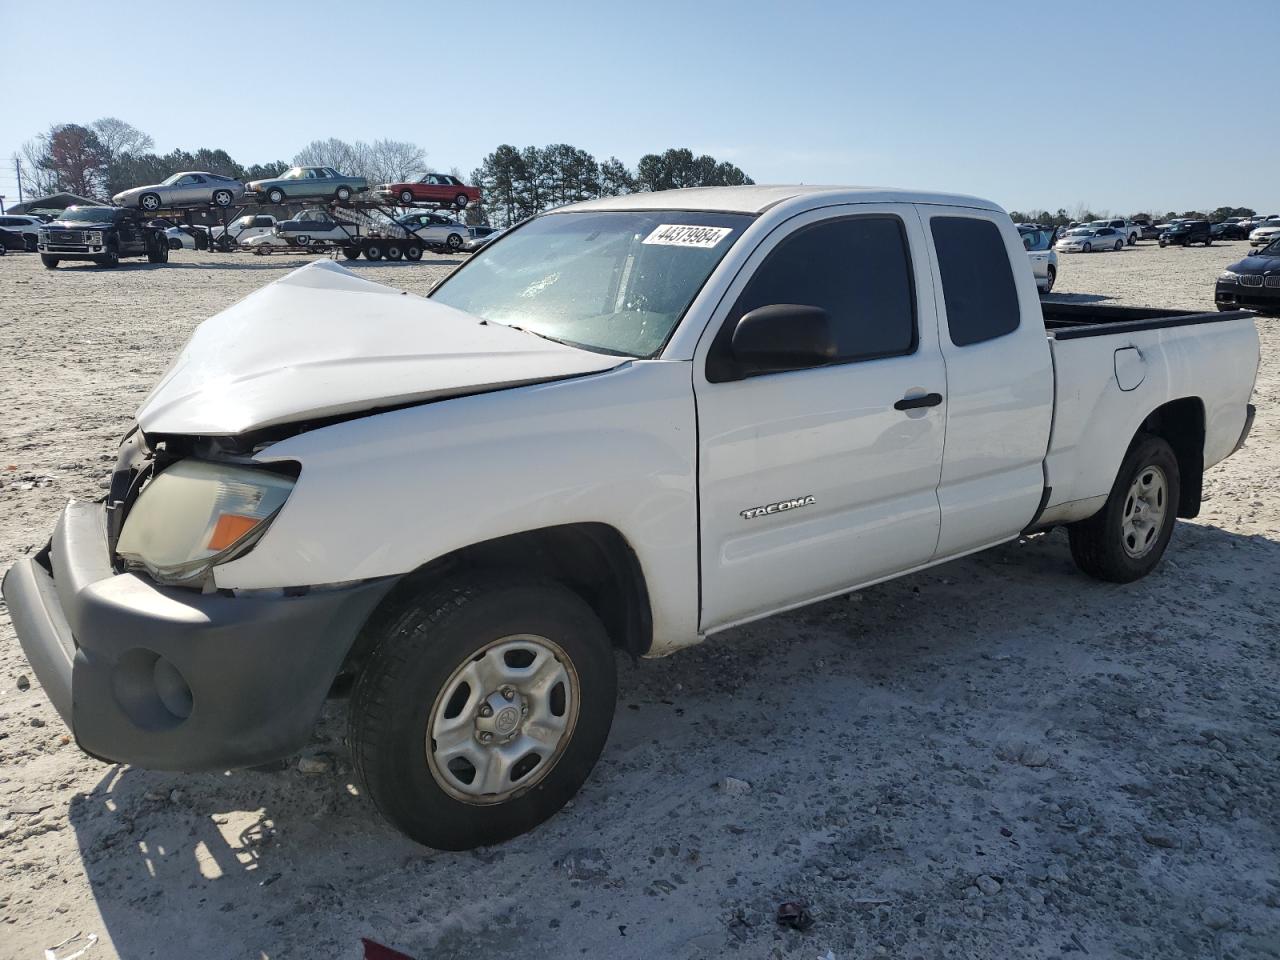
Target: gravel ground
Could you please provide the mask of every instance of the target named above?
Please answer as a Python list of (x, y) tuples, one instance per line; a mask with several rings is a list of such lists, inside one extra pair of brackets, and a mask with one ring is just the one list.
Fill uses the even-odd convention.
[[(731, 632), (663, 662), (619, 662), (621, 703), (599, 768), (572, 806), (530, 836), (469, 855), (426, 852), (381, 825), (357, 790), (342, 746), (342, 707), (328, 714), (303, 762), (275, 771), (180, 776), (99, 763), (79, 753), (31, 675), (6, 614), (0, 614), (0, 957), (28, 958), (78, 932), (101, 938), (85, 958), (358, 957), (365, 936), (417, 956), (762, 957), (1275, 957), (1280, 954), (1280, 722), (1277, 706), (1280, 558), (1280, 327), (1264, 320), (1257, 423), (1248, 448), (1210, 473), (1201, 517), (1180, 523), (1165, 563), (1147, 580), (1123, 588), (1089, 581), (1073, 569), (1062, 533), (1038, 537)], [(303, 260), (177, 253), (167, 267), (41, 269), (34, 255), (0, 259), (0, 564), (39, 548), (65, 499), (98, 497), (131, 411), (197, 323)], [(1236, 243), (1184, 250), (1145, 244), (1124, 252), (1063, 257), (1058, 297), (1208, 309), (1214, 275), (1244, 250)], [(452, 262), (439, 258), (418, 264), (357, 264), (359, 273), (421, 292)], [(814, 922), (803, 932), (775, 924), (779, 903), (804, 901)]]

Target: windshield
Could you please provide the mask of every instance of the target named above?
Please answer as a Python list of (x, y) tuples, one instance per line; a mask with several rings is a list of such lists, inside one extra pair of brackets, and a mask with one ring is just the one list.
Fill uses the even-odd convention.
[(432, 293), (432, 299), (491, 321), (520, 328), (553, 340), (600, 352), (646, 358), (659, 352), (704, 282), (752, 219), (749, 215), (679, 211), (608, 211), (543, 215), (485, 247)]
[(290, 169), (280, 176), (278, 179), (298, 179), (302, 178), (303, 174), (302, 168), (296, 167)]
[(113, 208), (103, 207), (74, 207), (67, 210), (57, 218), (63, 221), (82, 222), (101, 222), (114, 220), (117, 211)]
[(1068, 231), (1068, 236), (1091, 236), (1095, 233), (1092, 229), (1086, 228), (1077, 228), (1072, 230)]
[(1252, 256), (1280, 257), (1280, 238), (1278, 238), (1267, 245), (1250, 254)]

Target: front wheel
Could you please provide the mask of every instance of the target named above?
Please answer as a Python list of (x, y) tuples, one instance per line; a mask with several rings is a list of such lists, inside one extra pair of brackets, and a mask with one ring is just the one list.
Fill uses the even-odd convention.
[(119, 265), (120, 259), (120, 255), (118, 241), (110, 241), (107, 246), (105, 253), (96, 259), (96, 263), (101, 267), (108, 268), (113, 268)]
[(469, 202), (469, 198), (464, 194), (460, 194), (455, 197), (454, 203), (457, 209), (465, 209)]
[(1047, 268), (1045, 293), (1049, 293), (1052, 292), (1056, 279), (1056, 269), (1051, 263)]
[(1082, 252), (1086, 253), (1091, 252), (1092, 248), (1090, 243), (1084, 243), (1082, 247)]
[(373, 261), (381, 260), (383, 256), (383, 247), (377, 243), (369, 243), (364, 248), (364, 253), (367, 259)]
[(271, 189), (268, 193), (268, 199), (270, 204), (275, 205), (279, 205), (283, 203), (286, 197), (281, 189)]
[(1068, 525), (1068, 531), (1072, 558), (1082, 571), (1098, 579), (1120, 583), (1131, 582), (1149, 574), (1160, 561), (1173, 533), (1180, 492), (1180, 472), (1175, 454), (1164, 438), (1142, 433), (1134, 442), (1124, 460), (1107, 501), (1101, 510), (1091, 518)]
[(350, 188), (346, 186), (340, 186), (335, 193), (335, 198), (339, 201), (345, 202), (349, 200), (352, 194), (352, 192)]
[(231, 206), (233, 199), (233, 195), (231, 191), (223, 189), (213, 192), (212, 201), (215, 206), (226, 208)]
[(399, 261), (403, 255), (403, 250), (396, 242), (390, 242), (386, 247), (384, 254), (385, 259), (392, 261)]
[(42, 264), (45, 269), (55, 269), (59, 266), (60, 260), (58, 258), (42, 254), (40, 258)]
[(169, 262), (170, 248), (164, 237), (158, 237), (149, 246), (147, 253), (149, 263), (154, 264), (162, 264)]
[(412, 203), (414, 200), (414, 196), (411, 190), (406, 189), (400, 192), (399, 197), (402, 203), (407, 205)]
[(617, 701), (614, 653), (601, 621), (577, 594), (557, 582), (480, 573), (444, 583), (376, 614), (365, 631), (373, 649), (356, 683), (351, 703), (350, 736), (354, 765), (371, 800), (383, 816), (412, 839), (434, 848), (459, 850), (498, 843), (528, 831), (556, 813), (582, 786), (604, 747)]
[(406, 260), (415, 262), (420, 261), (423, 253), (422, 247), (416, 243), (410, 242), (404, 247), (404, 256)]
[(463, 238), (458, 233), (450, 233), (447, 238), (447, 247), (452, 252), (456, 252), (462, 249), (463, 243)]

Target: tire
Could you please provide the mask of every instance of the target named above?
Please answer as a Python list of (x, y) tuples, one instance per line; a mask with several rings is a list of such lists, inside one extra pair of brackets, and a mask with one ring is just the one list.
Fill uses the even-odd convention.
[(139, 208), (148, 212), (153, 212), (159, 210), (161, 206), (161, 199), (158, 194), (152, 193), (147, 193), (139, 196)]
[(387, 244), (384, 254), (385, 259), (391, 261), (399, 261), (403, 256), (403, 250), (400, 245), (394, 242), (391, 242)]
[(455, 197), (454, 205), (458, 209), (465, 209), (470, 201), (465, 194), (460, 194)]
[(1136, 245), (1138, 238), (1137, 234), (1131, 233), (1128, 237), (1128, 245), (1132, 246)]
[(404, 258), (409, 261), (416, 262), (421, 260), (423, 253), (422, 246), (412, 242), (407, 244), (404, 249)]
[(361, 253), (360, 249), (357, 247), (344, 247), (342, 250), (344, 257), (349, 260), (354, 260), (358, 259)]
[[(526, 832), (558, 812), (585, 782), (607, 739), (616, 703), (615, 657), (603, 624), (579, 596), (557, 582), (480, 573), (442, 583), (415, 597), (377, 613), (364, 630), (373, 647), (354, 686), (350, 711), (350, 741), (354, 766), (368, 796), (385, 819), (417, 842), (440, 849), (461, 850), (494, 844)], [(451, 719), (459, 747), (449, 761), (438, 755)], [(523, 669), (544, 673), (540, 691), (523, 686)], [(516, 748), (503, 752), (483, 745), (483, 737), (507, 739)], [(524, 766), (538, 752), (520, 753), (520, 741), (542, 748), (541, 759)], [(525, 725), (531, 715), (560, 726), (559, 734), (545, 724)], [(499, 757), (507, 760), (505, 771), (491, 762)], [(476, 783), (486, 770), (493, 774), (487, 783)]]
[(297, 245), (302, 246), (308, 246), (311, 240), (310, 236), (304, 234), (293, 238)]
[(1207, 247), (1211, 246), (1212, 242), (1212, 236), (1205, 238), (1204, 245)]
[(454, 233), (450, 233), (446, 241), (448, 249), (452, 252), (456, 252), (461, 250), (464, 241), (460, 234)]
[(157, 238), (150, 246), (147, 253), (148, 262), (152, 264), (161, 264), (168, 263), (170, 250), (168, 243), (163, 242), (163, 238)]
[(344, 202), (349, 200), (352, 194), (352, 191), (350, 187), (344, 185), (339, 187), (336, 191), (335, 196), (336, 200)]
[(1091, 252), (1092, 249), (1091, 244), (1086, 242), (1082, 246), (1082, 252), (1087, 253)]
[(364, 248), (364, 254), (367, 259), (373, 261), (381, 260), (383, 256), (383, 246), (377, 243), (369, 243)]
[(1126, 455), (1107, 501), (1101, 510), (1091, 518), (1068, 525), (1068, 531), (1072, 558), (1081, 570), (1094, 578), (1115, 583), (1128, 583), (1144, 577), (1158, 565), (1173, 533), (1180, 493), (1180, 475), (1175, 453), (1163, 438), (1148, 434), (1139, 434)]
[(232, 248), (233, 244), (232, 238), (224, 232), (217, 239), (215, 243), (216, 249), (221, 252), (230, 252)]
[(212, 203), (216, 206), (225, 208), (231, 206), (234, 198), (230, 190), (216, 190), (212, 196)]
[(1160, 248), (1164, 248), (1168, 245), (1167, 244), (1165, 240), (1161, 239), (1158, 243)]
[(40, 259), (42, 264), (45, 269), (55, 269), (59, 266), (60, 260), (58, 258), (43, 254), (41, 254)]
[(267, 198), (270, 204), (275, 205), (280, 205), (284, 203), (285, 195), (279, 188), (274, 188), (268, 191)]
[(30, 253), (35, 253), (38, 249), (38, 242), (36, 238), (30, 235), (24, 235), (24, 251)]
[(106, 252), (100, 257), (96, 258), (95, 262), (101, 267), (106, 268), (113, 268), (119, 265), (120, 259), (118, 241), (113, 240), (107, 245)]
[(1045, 293), (1051, 293), (1056, 280), (1056, 269), (1051, 263), (1047, 267), (1047, 272)]
[(167, 243), (168, 249), (173, 250), (177, 250), (182, 248), (182, 242), (175, 238), (168, 238)]
[(400, 192), (399, 198), (403, 204), (410, 204), (415, 200), (412, 191), (406, 189)]

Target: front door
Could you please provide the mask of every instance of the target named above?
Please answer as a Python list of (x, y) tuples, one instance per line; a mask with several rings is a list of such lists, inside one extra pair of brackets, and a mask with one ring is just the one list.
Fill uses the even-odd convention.
[[(938, 498), (946, 409), (946, 376), (939, 348), (930, 269), (918, 217), (910, 205), (850, 205), (802, 214), (778, 228), (754, 253), (724, 299), (694, 358), (699, 443), (701, 565), (703, 577), (701, 627), (706, 632), (888, 576), (931, 560), (941, 526)], [(819, 306), (826, 310), (838, 343), (837, 358), (824, 367), (735, 378), (729, 338), (740, 316), (754, 308), (774, 303)]]

